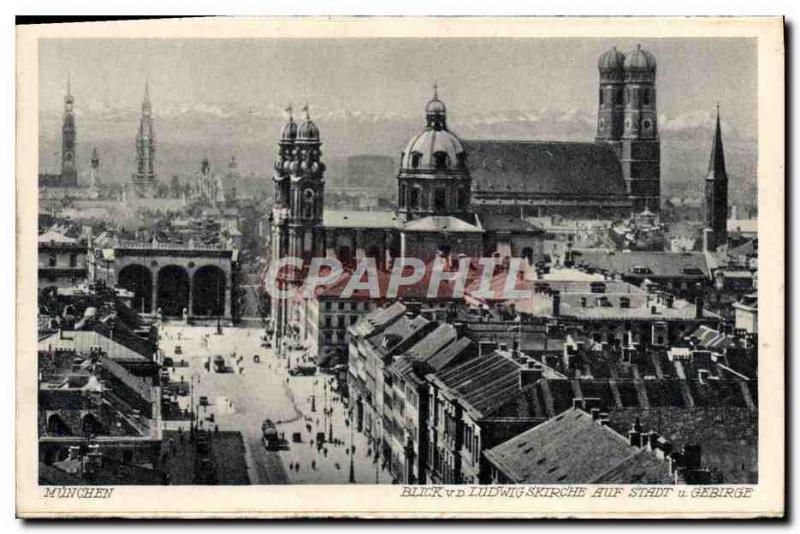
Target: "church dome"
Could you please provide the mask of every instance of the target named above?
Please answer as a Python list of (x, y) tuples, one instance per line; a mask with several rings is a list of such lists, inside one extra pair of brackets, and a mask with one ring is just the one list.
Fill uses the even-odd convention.
[(627, 54), (624, 63), (624, 68), (627, 70), (654, 71), (656, 68), (656, 61), (654, 56), (649, 52), (641, 48), (641, 45), (637, 45), (636, 49)]
[(402, 157), (401, 168), (411, 171), (422, 170), (454, 170), (462, 166), (465, 156), (465, 152), (462, 142), (457, 136), (446, 130), (440, 130), (426, 129), (411, 139), (407, 145)]
[(308, 105), (304, 108), (306, 115), (305, 121), (299, 126), (297, 133), (297, 140), (314, 141), (318, 141), (320, 138), (320, 133), (319, 129), (314, 122), (310, 119), (310, 115)]
[(298, 126), (290, 116), (289, 122), (282, 129), (280, 137), (281, 141), (293, 141), (297, 137), (298, 131)]
[(598, 67), (601, 72), (615, 71), (623, 68), (625, 61), (625, 55), (614, 47), (613, 47), (601, 55), (598, 60)]
[(466, 154), (461, 140), (446, 128), (446, 106), (438, 97), (437, 85), (434, 85), (434, 96), (425, 106), (426, 118), (426, 128), (409, 141), (401, 157), (401, 169), (411, 171), (455, 170), (464, 168)]

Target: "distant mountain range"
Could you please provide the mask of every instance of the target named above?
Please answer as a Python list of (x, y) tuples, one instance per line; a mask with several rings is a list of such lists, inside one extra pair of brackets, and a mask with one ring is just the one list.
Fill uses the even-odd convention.
[[(240, 173), (266, 179), (270, 176), (278, 135), (287, 118), (283, 106), (275, 105), (252, 109), (245, 106), (208, 104), (160, 106), (155, 102), (154, 109), (157, 144), (157, 171), (164, 182), (172, 175), (188, 176), (198, 172), (202, 157), (207, 156), (216, 170), (224, 170), (231, 156), (236, 155)], [(322, 131), (324, 159), (329, 164), (328, 180), (331, 188), (341, 184), (347, 157), (358, 154), (379, 154), (391, 156), (397, 161), (409, 138), (425, 125), (422, 113), (374, 113), (342, 109), (312, 108), (312, 117)], [(450, 112), (448, 119), (451, 129), (463, 139), (520, 139), (578, 141), (592, 141), (596, 118), (595, 111), (543, 109), (538, 110), (511, 110), (465, 113)], [(92, 147), (97, 147), (101, 160), (101, 179), (121, 183), (128, 179), (134, 166), (134, 139), (138, 124), (139, 109), (94, 103), (83, 105), (78, 101), (76, 108), (79, 173), (86, 180)], [(665, 195), (691, 196), (699, 192), (705, 171), (714, 123), (714, 113), (702, 111), (673, 116), (660, 115), (659, 125), (662, 142), (662, 182)], [(753, 132), (739, 132), (723, 119), (722, 125), (732, 196), (735, 202), (753, 201), (756, 189), (757, 145)], [(40, 172), (59, 172), (61, 111), (44, 111), (40, 118)], [(379, 177), (380, 182), (392, 186), (395, 176)]]

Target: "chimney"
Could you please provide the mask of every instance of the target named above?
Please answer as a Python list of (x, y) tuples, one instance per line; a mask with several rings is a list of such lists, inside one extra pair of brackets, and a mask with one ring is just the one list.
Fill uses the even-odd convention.
[(487, 355), (492, 353), (499, 348), (497, 342), (486, 340), (479, 340), (479, 356)]
[(552, 317), (560, 317), (560, 312), (561, 298), (560, 291), (552, 291), (552, 297), (551, 295), (552, 303)]
[(543, 375), (543, 366), (535, 362), (532, 366), (530, 365), (519, 369), (519, 387), (522, 388), (538, 381)]
[(701, 446), (698, 444), (686, 444), (683, 448), (683, 467), (689, 470), (696, 470), (701, 468)]
[(654, 451), (655, 451), (657, 447), (658, 441), (660, 439), (660, 435), (655, 431), (650, 431), (649, 433), (648, 442), (648, 446), (649, 450)]
[(658, 458), (663, 459), (668, 458), (672, 451), (672, 444), (662, 436), (658, 439), (656, 449), (656, 454)]
[(637, 447), (641, 447), (642, 441), (642, 427), (638, 416), (628, 433), (630, 445)]
[(703, 306), (704, 308), (703, 298), (698, 296), (699, 297), (695, 297), (695, 318), (700, 320), (703, 316)]
[(584, 399), (585, 409), (590, 410), (593, 408), (597, 408), (599, 413), (601, 406), (601, 399), (594, 397), (588, 397)]
[(461, 322), (455, 322), (454, 325), (457, 340), (458, 339), (462, 339), (460, 338), (466, 337), (467, 330), (467, 326), (465, 323)]
[(573, 398), (573, 400), (572, 405), (573, 409), (580, 409), (585, 410), (585, 402), (583, 398), (577, 397), (579, 398)]
[(508, 349), (508, 348), (507, 344), (503, 342), (504, 343), (500, 343), (497, 345), (497, 349), (500, 351), (507, 351)]
[(590, 411), (592, 418), (593, 421), (597, 421), (599, 418), (600, 413), (600, 409), (598, 408), (591, 408)]

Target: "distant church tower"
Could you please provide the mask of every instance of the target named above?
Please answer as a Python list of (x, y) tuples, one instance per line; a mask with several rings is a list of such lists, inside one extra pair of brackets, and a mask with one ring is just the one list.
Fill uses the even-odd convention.
[(90, 187), (94, 189), (99, 186), (99, 159), (97, 149), (96, 147), (93, 147), (91, 158), (90, 183)]
[(144, 99), (142, 105), (139, 127), (136, 138), (136, 172), (132, 178), (132, 185), (138, 197), (150, 197), (154, 196), (157, 183), (154, 167), (155, 163), (155, 137), (152, 118), (152, 111), (149, 94), (149, 88), (146, 81)]
[(62, 160), (60, 184), (65, 187), (76, 187), (78, 183), (76, 164), (76, 133), (75, 120), (73, 108), (74, 99), (71, 90), (71, 84), (68, 77), (67, 92), (65, 99), (65, 104), (62, 131)]
[[(298, 126), (294, 121), (289, 107), (289, 120), (282, 130), (273, 175), (275, 198), (272, 217), (271, 261), (275, 262), (283, 257), (296, 257), (307, 260), (314, 256), (323, 256), (325, 248), (322, 220), (324, 197), (324, 176), (325, 166), (321, 159), (321, 143), (319, 129), (310, 118), (310, 113), (306, 104), (304, 121)], [(291, 314), (291, 305), (288, 299), (273, 299), (272, 306), (276, 343), (286, 334)], [(288, 285), (296, 285), (303, 281), (294, 273), (278, 281)]]
[(714, 250), (727, 243), (728, 193), (728, 180), (725, 167), (724, 151), (721, 131), (719, 109), (717, 105), (716, 128), (712, 144), (708, 168), (705, 180), (705, 185), (704, 248)]
[(623, 174), (634, 212), (640, 212), (646, 209), (657, 212), (660, 208), (660, 143), (657, 126), (656, 87), (656, 62), (654, 56), (637, 45), (636, 49), (625, 55), (613, 48), (602, 55), (597, 63), (600, 73), (600, 86), (596, 142), (609, 142), (616, 150), (622, 166)]

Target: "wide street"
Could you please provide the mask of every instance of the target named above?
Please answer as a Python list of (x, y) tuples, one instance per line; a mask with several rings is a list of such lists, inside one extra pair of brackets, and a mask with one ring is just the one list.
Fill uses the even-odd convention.
[[(286, 359), (279, 359), (272, 350), (261, 347), (262, 329), (225, 327), (219, 336), (214, 326), (188, 326), (180, 322), (171, 322), (162, 326), (160, 346), (165, 356), (174, 358), (176, 363), (184, 358), (189, 366), (170, 369), (171, 380), (192, 382), (194, 403), (202, 428), (241, 432), (247, 453), (248, 473), (252, 484), (341, 484), (349, 482), (350, 462), (351, 425), (346, 408), (337, 395), (333, 377), (319, 373), (315, 376), (289, 377)], [(391, 476), (373, 461), (374, 452), (363, 435), (353, 432), (355, 482), (360, 483), (391, 483)], [(289, 450), (267, 451), (262, 442), (262, 422), (270, 418), (289, 443)], [(217, 355), (223, 356), (231, 372), (215, 373), (214, 359)], [(180, 397), (182, 407), (188, 409), (190, 397)], [(325, 433), (325, 442), (320, 448), (317, 433)], [(199, 406), (201, 396), (208, 400), (209, 407)], [(292, 358), (292, 366), (301, 357), (296, 353)], [(254, 362), (254, 355), (259, 355), (260, 363)], [(176, 354), (176, 346), (181, 347), (181, 354)], [(298, 432), (300, 441), (294, 442)]]

